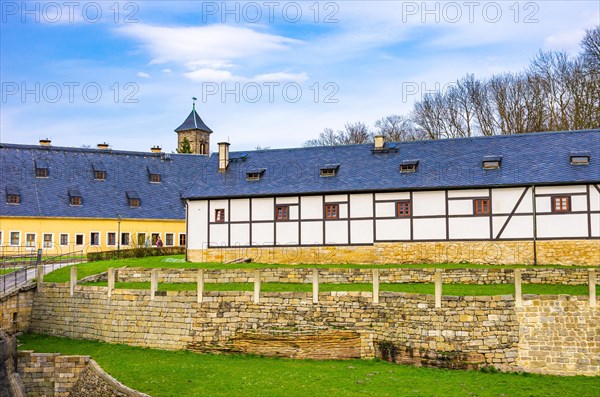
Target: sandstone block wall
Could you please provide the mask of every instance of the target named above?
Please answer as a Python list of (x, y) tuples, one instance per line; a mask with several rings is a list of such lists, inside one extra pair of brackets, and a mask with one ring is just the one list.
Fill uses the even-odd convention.
[[(362, 246), (275, 247), (229, 248), (216, 248), (193, 250), (188, 250), (187, 259), (194, 262), (223, 262), (240, 258), (252, 258), (255, 262), (268, 263), (303, 264), (336, 264), (340, 263), (375, 264), (420, 263), (469, 263), (492, 264), (534, 264), (534, 250), (532, 241), (453, 241), (449, 242), (416, 242), (378, 243)], [(537, 242), (537, 264), (585, 265), (600, 266), (600, 239), (592, 240), (554, 240)]]
[(14, 291), (11, 293), (0, 298), (0, 329), (10, 334), (26, 331), (29, 327), (29, 322), (31, 315), (33, 303), (33, 299), (35, 294), (35, 286), (28, 286)]

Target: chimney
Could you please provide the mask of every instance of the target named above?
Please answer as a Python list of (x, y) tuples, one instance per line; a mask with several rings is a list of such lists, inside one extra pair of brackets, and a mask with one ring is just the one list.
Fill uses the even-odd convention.
[(160, 153), (162, 149), (160, 146), (156, 145), (157, 146), (151, 147), (151, 152), (154, 153)]
[(374, 150), (383, 150), (384, 148), (385, 141), (384, 140), (384, 136), (382, 135), (376, 135), (378, 136), (374, 136)]
[(99, 143), (97, 144), (97, 148), (100, 150), (107, 150), (109, 147), (108, 143), (104, 142), (105, 143)]
[(51, 140), (47, 138), (43, 139), (41, 139), (39, 140), (39, 144), (42, 146), (51, 146)]
[(230, 144), (227, 142), (222, 142), (218, 144), (219, 168), (218, 171), (221, 172), (225, 172), (227, 169), (229, 162), (229, 148)]

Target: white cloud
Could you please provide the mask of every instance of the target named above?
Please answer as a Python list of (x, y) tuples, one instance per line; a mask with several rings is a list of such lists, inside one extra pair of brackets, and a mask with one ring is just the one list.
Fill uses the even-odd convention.
[(164, 73), (168, 73), (166, 74), (171, 73), (172, 73), (172, 70), (168, 68), (166, 68), (161, 71)]
[(585, 30), (579, 29), (578, 30), (566, 31), (553, 34), (549, 36), (544, 39), (544, 49), (551, 50), (565, 51), (572, 52), (576, 53), (579, 48), (579, 44), (581, 40), (585, 34)]
[(138, 72), (137, 75), (138, 77), (145, 78), (150, 78), (150, 75), (148, 73), (142, 72)]
[(207, 68), (195, 70), (185, 73), (184, 72), (185, 77), (195, 81), (204, 82), (224, 81), (233, 80), (238, 80), (242, 78), (238, 77), (234, 77), (230, 71), (224, 70), (219, 70)]
[(273, 73), (269, 73), (257, 75), (251, 80), (257, 81), (264, 82), (276, 81), (274, 82), (285, 81), (289, 81), (302, 82), (308, 80), (308, 75), (305, 73), (296, 73), (278, 72)]

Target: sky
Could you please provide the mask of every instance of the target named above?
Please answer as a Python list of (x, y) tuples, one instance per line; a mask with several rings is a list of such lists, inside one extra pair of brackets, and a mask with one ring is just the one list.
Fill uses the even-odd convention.
[(38, 144), (39, 139), (50, 138), (54, 146), (93, 147), (105, 141), (115, 150), (147, 151), (157, 144), (169, 153), (177, 148), (176, 129), (190, 113), (193, 101), (200, 116), (212, 130), (211, 151), (217, 150), (217, 142), (230, 141), (232, 151), (265, 148), (298, 147), (327, 128), (342, 129), (345, 123), (362, 121), (372, 128), (378, 119), (393, 114), (408, 114), (425, 93), (447, 87), (468, 73), (482, 79), (497, 73), (523, 71), (539, 50), (560, 50), (576, 55), (585, 30), (600, 24), (600, 1), (591, 1), (257, 1), (0, 1), (0, 77), (2, 88), (0, 106), (0, 142)]

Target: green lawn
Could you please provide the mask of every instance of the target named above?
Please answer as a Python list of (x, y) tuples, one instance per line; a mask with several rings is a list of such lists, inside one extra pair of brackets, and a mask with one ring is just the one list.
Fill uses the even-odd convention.
[(156, 397), (209, 396), (261, 396), (284, 397), (325, 396), (337, 397), (356, 396), (427, 396), (530, 397), (534, 396), (597, 397), (600, 377), (563, 377), (508, 373), (485, 373), (477, 371), (458, 371), (412, 367), (377, 361), (352, 360), (344, 361), (323, 361), (301, 360), (234, 355), (201, 355), (185, 351), (174, 352), (155, 350), (81, 340), (27, 334), (19, 337), (20, 349), (42, 352), (58, 352), (69, 355), (79, 354), (91, 356), (107, 372), (128, 386)]
[(15, 271), (16, 270), (20, 270), (20, 268), (16, 268), (12, 267), (14, 268), (1, 269), (0, 267), (0, 276), (3, 275), (11, 273)]

